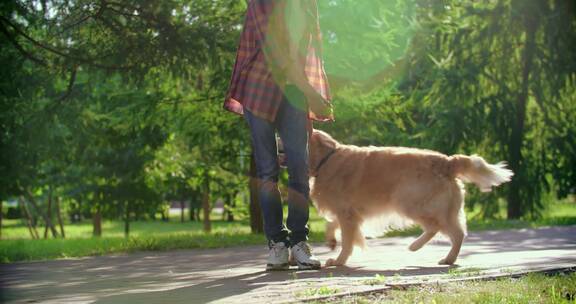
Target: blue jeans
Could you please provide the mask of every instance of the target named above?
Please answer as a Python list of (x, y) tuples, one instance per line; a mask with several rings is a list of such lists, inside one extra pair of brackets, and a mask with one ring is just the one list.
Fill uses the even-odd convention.
[[(307, 112), (303, 111), (303, 94), (294, 87), (288, 87), (286, 95), (291, 98), (285, 98), (274, 122), (257, 117), (245, 109), (244, 116), (250, 129), (258, 179), (258, 193), (264, 221), (264, 228), (267, 240), (277, 242), (283, 242), (287, 245), (291, 246), (308, 239), (309, 199), (308, 152)], [(277, 130), (283, 143), (289, 176), (288, 191), (288, 214), (286, 227), (283, 223), (283, 211), (281, 198), (278, 186), (279, 164), (276, 137)]]

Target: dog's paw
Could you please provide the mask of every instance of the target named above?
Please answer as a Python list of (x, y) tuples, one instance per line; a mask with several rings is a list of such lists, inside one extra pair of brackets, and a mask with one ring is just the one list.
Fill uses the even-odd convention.
[(417, 244), (414, 243), (409, 246), (409, 250), (413, 252), (418, 250), (421, 249), (422, 246), (420, 246)]
[(326, 244), (331, 250), (335, 250), (337, 243), (336, 239), (331, 239), (333, 240), (328, 240), (326, 243)]
[(326, 267), (336, 266), (336, 267), (340, 266), (344, 266), (344, 263), (340, 261), (337, 260), (339, 259), (328, 259), (326, 262)]
[(337, 262), (337, 260), (331, 258), (326, 261), (325, 267), (338, 266), (342, 266), (342, 264)]
[(449, 259), (445, 258), (441, 260), (437, 263), (440, 265), (453, 265), (455, 261), (455, 259)]

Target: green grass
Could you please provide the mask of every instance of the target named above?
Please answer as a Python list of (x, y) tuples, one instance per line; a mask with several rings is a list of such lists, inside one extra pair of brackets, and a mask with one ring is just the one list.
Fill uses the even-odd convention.
[[(172, 218), (170, 222), (154, 221), (148, 221), (132, 222), (130, 225), (130, 236), (135, 237), (147, 237), (154, 236), (158, 237), (176, 234), (186, 234), (192, 232), (197, 232), (202, 230), (202, 222), (187, 222), (181, 223), (177, 220)], [(18, 220), (8, 220), (2, 232), (3, 239), (30, 239), (30, 235), (27, 228)], [(92, 238), (92, 225), (91, 221), (87, 220), (80, 223), (70, 224), (66, 224), (65, 229), (66, 237), (71, 239), (88, 238)], [(213, 221), (213, 228), (214, 232), (230, 232), (234, 233), (249, 232), (249, 226), (242, 221), (229, 223), (221, 221)], [(120, 221), (103, 221), (102, 224), (103, 237), (109, 238), (124, 237), (124, 223)], [(38, 233), (44, 234), (44, 227), (39, 227)]]
[[(475, 217), (476, 212), (467, 212), (468, 217), (467, 224), (469, 231), (505, 230), (510, 229), (533, 228), (552, 226), (561, 226), (576, 225), (576, 203), (574, 202), (563, 201), (551, 204), (548, 207), (544, 212), (542, 218), (540, 219), (530, 221), (528, 220), (508, 220), (503, 218), (489, 219), (479, 219)], [(385, 236), (389, 237), (396, 236), (412, 236), (420, 234), (423, 231), (418, 227), (412, 227), (402, 230), (395, 230), (388, 232)]]
[(365, 285), (378, 285), (385, 284), (386, 282), (386, 276), (378, 274), (377, 274), (373, 277), (375, 278), (364, 280), (362, 283)]
[[(0, 240), (0, 263), (102, 255), (107, 254), (155, 250), (153, 251), (196, 248), (211, 248), (265, 244), (264, 236), (251, 234), (248, 222), (244, 219), (231, 223), (220, 221), (213, 221), (212, 233), (208, 234), (202, 231), (202, 223), (196, 222), (190, 222), (180, 223), (178, 218), (173, 218), (170, 222), (154, 221), (131, 222), (130, 238), (124, 238), (123, 223), (118, 221), (103, 221), (103, 236), (99, 238), (92, 238), (92, 226), (90, 220), (77, 224), (67, 224), (65, 228), (67, 239), (61, 239), (31, 240), (27, 229), (21, 220), (4, 220), (2, 224), (2, 240)], [(565, 225), (576, 225), (576, 204), (567, 202), (552, 204), (543, 219), (535, 221), (509, 221), (501, 219), (489, 220), (469, 220), (468, 225), (470, 231), (493, 230), (519, 228), (531, 228), (544, 226)], [(312, 207), (310, 219), (310, 238), (312, 242), (323, 242), (324, 220), (320, 218)], [(416, 227), (398, 231), (392, 231), (386, 236), (409, 236), (419, 234), (421, 229)], [(38, 232), (43, 235), (43, 226)]]
[[(124, 223), (117, 221), (103, 221), (103, 237), (92, 237), (92, 225), (90, 221), (74, 224), (65, 225), (66, 239), (46, 239), (32, 240), (27, 229), (20, 220), (7, 220), (3, 222), (2, 240), (0, 240), (0, 263), (92, 256), (116, 253), (126, 253), (140, 251), (160, 251), (180, 249), (205, 248), (219, 248), (248, 245), (266, 245), (265, 236), (251, 233), (249, 223), (244, 220), (230, 223), (223, 221), (212, 221), (212, 233), (204, 233), (201, 222), (181, 222), (173, 218), (170, 222), (152, 221), (132, 222), (130, 228), (130, 238), (124, 238)], [(310, 241), (318, 242), (323, 241), (324, 221), (311, 209), (310, 230)], [(43, 236), (44, 227), (37, 231)]]
[(321, 296), (326, 296), (335, 294), (341, 291), (340, 290), (340, 289), (327, 286), (321, 286), (323, 287), (313, 288), (309, 288), (300, 292), (296, 293), (296, 297), (299, 298), (307, 298)]
[(105, 254), (144, 251), (157, 251), (194, 248), (214, 248), (260, 244), (265, 244), (263, 236), (242, 232), (214, 232), (210, 234), (199, 232), (191, 232), (182, 234), (174, 234), (162, 236), (156, 235), (124, 238), (120, 237), (66, 239), (28, 240), (4, 240), (0, 245), (0, 262), (5, 263), (19, 261), (51, 259), (101, 255)]
[(467, 268), (450, 268), (448, 271), (449, 276), (453, 278), (477, 276), (481, 275), (484, 269), (475, 267), (471, 267)]
[(531, 274), (519, 279), (510, 278), (493, 281), (465, 281), (442, 284), (431, 284), (423, 286), (410, 288), (406, 290), (393, 290), (388, 292), (363, 296), (352, 296), (341, 299), (334, 299), (315, 303), (424, 303), (433, 303), (437, 304), (444, 303), (477, 303), (481, 304), (496, 303), (574, 303), (576, 296), (576, 272), (568, 275), (547, 276), (540, 274)]

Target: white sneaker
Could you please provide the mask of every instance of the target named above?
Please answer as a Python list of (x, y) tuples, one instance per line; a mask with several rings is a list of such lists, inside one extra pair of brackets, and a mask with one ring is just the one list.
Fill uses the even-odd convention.
[(279, 242), (275, 243), (271, 241), (270, 244), (270, 248), (266, 268), (267, 271), (280, 270), (287, 270), (289, 267), (288, 260), (289, 256), (289, 252), (284, 242)]
[(320, 269), (321, 265), (320, 261), (312, 254), (311, 249), (308, 243), (304, 241), (302, 241), (292, 247), (291, 250), (292, 256), (298, 266), (298, 269), (301, 270)]

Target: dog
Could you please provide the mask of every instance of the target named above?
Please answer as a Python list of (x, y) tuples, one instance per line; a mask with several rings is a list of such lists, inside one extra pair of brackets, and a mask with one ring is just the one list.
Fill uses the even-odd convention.
[(328, 134), (319, 130), (312, 130), (309, 142), (309, 159), (311, 182), (311, 198), (320, 214), (327, 219), (326, 240), (333, 250), (336, 244), (335, 231), (340, 228), (342, 247), (337, 259), (328, 259), (326, 266), (340, 266), (345, 264), (352, 253), (354, 245), (364, 247), (365, 238), (361, 229), (361, 225), (380, 216), (398, 215), (402, 218), (411, 220), (422, 227), (423, 233), (409, 246), (409, 250), (416, 251), (428, 242), (439, 232), (447, 236), (451, 242), (451, 250), (438, 264), (451, 265), (455, 263), (467, 232), (464, 208), (464, 187), (462, 182), (473, 182), (482, 192), (489, 192), (493, 187), (509, 181), (513, 175), (512, 171), (506, 168), (506, 163), (490, 164), (479, 156), (454, 155), (448, 156), (434, 151), (401, 147), (362, 147), (340, 144)]

